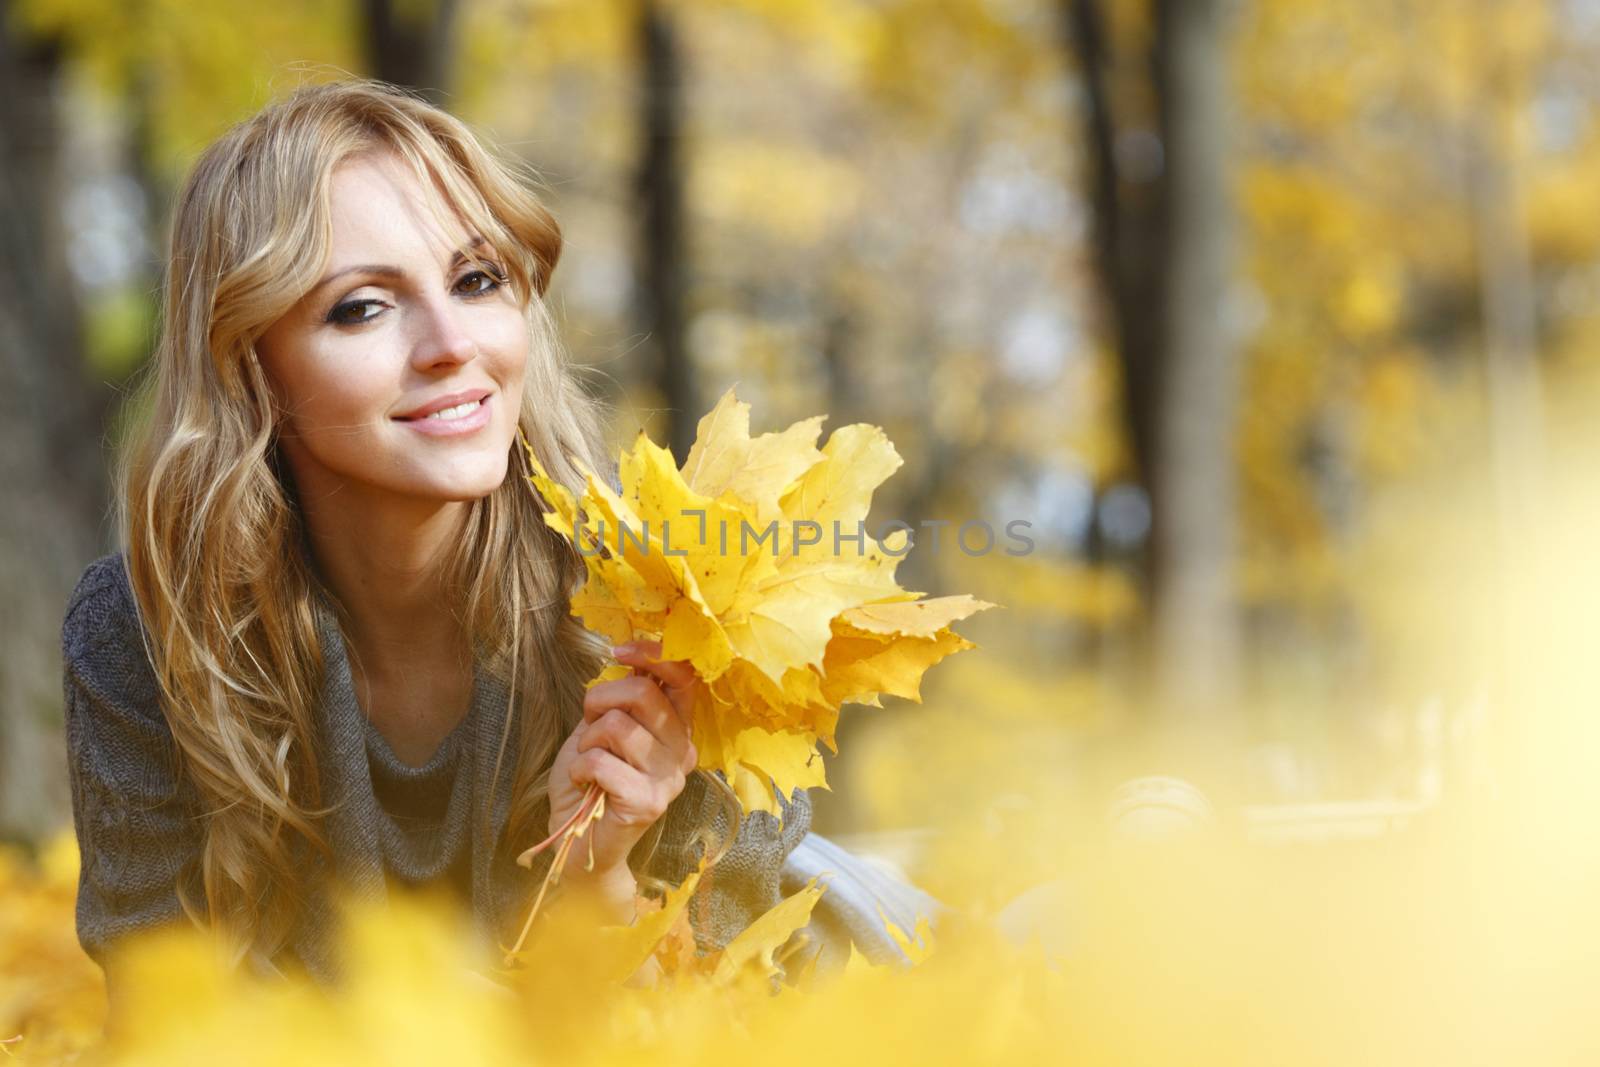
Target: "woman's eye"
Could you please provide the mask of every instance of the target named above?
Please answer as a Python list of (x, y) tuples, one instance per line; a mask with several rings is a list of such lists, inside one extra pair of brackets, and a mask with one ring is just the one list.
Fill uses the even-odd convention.
[[(474, 286), (466, 291), (465, 295), (474, 296), (484, 295), (497, 289), (505, 283), (505, 279), (497, 274), (484, 270), (475, 270), (464, 276), (461, 280), (461, 284)], [(480, 279), (484, 284), (475, 283), (474, 279)]]
[[(349, 301), (339, 304), (330, 311), (327, 318), (328, 323), (340, 325), (358, 325), (373, 320), (381, 313), (377, 310), (363, 314), (362, 310), (369, 307), (380, 308), (387, 306), (383, 301), (370, 299)], [(459, 291), (469, 297), (479, 297), (493, 292), (508, 282), (505, 277), (493, 270), (475, 270), (463, 276), (458, 285)]]
[(362, 323), (376, 317), (376, 313), (357, 316), (352, 314), (368, 306), (381, 306), (381, 302), (374, 300), (357, 300), (343, 303), (338, 305), (330, 311), (327, 322), (343, 325), (353, 325)]

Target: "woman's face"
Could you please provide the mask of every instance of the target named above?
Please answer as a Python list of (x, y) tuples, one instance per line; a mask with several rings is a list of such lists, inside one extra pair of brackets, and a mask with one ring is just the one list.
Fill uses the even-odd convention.
[[(428, 194), (406, 166), (390, 155), (350, 160), (335, 170), (331, 183), (332, 245), (328, 267), (310, 292), (257, 340), (257, 353), (283, 413), (279, 431), (280, 446), (303, 501), (339, 492), (347, 501), (371, 502), (374, 494), (457, 502), (485, 497), (504, 482), (516, 425), (528, 347), (527, 323), (497, 261), (492, 273), (459, 257), (475, 236), (455, 222), (443, 233), (428, 209)], [(443, 405), (451, 408), (435, 418), (421, 417)]]

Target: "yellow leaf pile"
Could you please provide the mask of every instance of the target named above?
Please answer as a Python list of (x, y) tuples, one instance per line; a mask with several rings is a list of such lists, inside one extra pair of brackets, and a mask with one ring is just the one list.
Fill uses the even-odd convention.
[[(0, 1063), (36, 1067), (94, 1064), (115, 1067), (338, 1065), (372, 1063), (512, 1065), (645, 1063), (684, 1067), (722, 1060), (779, 1064), (894, 1062), (898, 1053), (922, 1060), (1034, 1062), (1060, 1043), (1059, 1023), (1070, 1018), (1067, 988), (1035, 953), (1012, 948), (974, 929), (952, 928), (929, 958), (914, 967), (873, 965), (856, 953), (839, 969), (812, 974), (792, 968), (777, 982), (777, 956), (809, 915), (822, 886), (809, 886), (776, 907), (718, 953), (672, 957), (674, 928), (695, 886), (693, 872), (660, 912), (641, 915), (631, 927), (596, 927), (553, 906), (545, 934), (532, 943), (536, 960), (509, 982), (496, 981), (498, 952), (447, 895), (396, 890), (384, 905), (345, 900), (340, 935), (344, 980), (333, 988), (224, 968), (207, 936), (183, 923), (132, 936), (121, 947), (118, 1024), (109, 1035), (98, 1032), (105, 1008), (97, 968), (84, 956), (21, 961), (13, 996), (30, 980), (47, 1011), (26, 1022), (13, 1016)], [(51, 889), (49, 912), (32, 916), (31, 942), (73, 946), (71, 893)], [(623, 986), (617, 980), (653, 950), (662, 970), (654, 983)], [(1, 900), (9, 907), (39, 887), (39, 873), (26, 868)], [(1040, 1011), (1019, 1019), (1019, 989), (1045, 1000)]]
[[(811, 989), (843, 1005), (860, 1006), (855, 992), (872, 984), (882, 1005), (891, 999), (883, 979), (924, 969), (875, 967), (853, 951), (848, 964), (824, 976), (787, 960), (825, 888), (815, 880), (775, 906), (717, 952), (696, 955), (686, 909), (706, 870), (704, 862), (662, 903), (649, 902), (632, 925), (598, 925), (576, 896), (552, 908), (517, 972), (502, 972), (490, 940), (449, 894), (397, 887), (383, 905), (341, 896), (338, 938), (345, 979), (335, 987), (318, 986), (301, 977), (267, 979), (223, 964), (209, 935), (182, 922), (131, 935), (114, 948), (120, 962), (116, 1025), (107, 1033), (106, 989), (100, 970), (79, 948), (72, 923), (79, 852), (69, 829), (32, 861), (12, 847), (0, 847), (0, 1065), (31, 1067), (100, 1064), (110, 1067), (241, 1065), (392, 1063), (499, 1065), (524, 1064), (701, 1063), (721, 1053), (741, 1059), (761, 1057), (774, 1027), (789, 1027), (799, 1008), (831, 1009), (795, 997)], [(649, 981), (624, 982), (653, 957), (658, 966)]]
[(707, 685), (708, 697), (696, 708), (692, 735), (704, 770), (721, 770), (746, 811), (763, 810), (782, 818), (774, 790), (787, 798), (796, 788), (827, 787), (817, 741), (838, 752), (833, 738), (842, 703), (877, 705), (883, 692), (919, 701), (921, 674), (949, 654), (975, 646), (949, 629), (954, 622), (992, 605), (964, 595), (924, 600), (895, 583), (894, 569), (911, 545), (906, 529), (876, 540), (864, 529), (873, 491), (903, 463), (881, 428), (860, 423), (839, 428), (817, 449), (823, 415), (800, 421), (781, 432), (750, 437), (748, 407), (729, 390), (703, 420), (682, 471), (669, 453), (642, 434), (619, 461), (620, 494), (590, 470), (580, 499), (549, 477), (529, 448), (530, 480), (547, 504), (546, 523), (576, 544), (588, 567), (588, 581), (572, 600), (572, 612), (589, 628), (620, 644), (644, 635), (660, 637), (664, 659), (690, 661)]
[(641, 896), (637, 902), (640, 913), (631, 925), (597, 925), (594, 914), (578, 910), (582, 905), (555, 906), (541, 935), (531, 940), (529, 948), (516, 954), (517, 969), (500, 972), (505, 979), (531, 995), (569, 993), (574, 984), (596, 990), (641, 980), (642, 968), (653, 959), (660, 979), (667, 985), (706, 984), (721, 988), (764, 989), (780, 975), (795, 983), (808, 977), (809, 967), (788, 972), (784, 956), (807, 946), (793, 935), (808, 924), (815, 906), (827, 889), (815, 878), (760, 916), (718, 951), (698, 954), (687, 908), (707, 869), (705, 856), (699, 865), (659, 902)]

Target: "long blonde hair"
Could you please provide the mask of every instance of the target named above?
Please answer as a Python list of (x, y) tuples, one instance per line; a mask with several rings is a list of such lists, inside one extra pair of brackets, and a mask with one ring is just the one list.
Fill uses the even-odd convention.
[[(276, 444), (277, 411), (254, 347), (257, 338), (308, 291), (326, 264), (331, 245), (330, 178), (340, 162), (375, 151), (391, 152), (434, 183), (452, 207), (488, 240), (525, 312), (531, 345), (518, 423), (547, 472), (571, 489), (583, 485), (577, 462), (604, 472), (603, 407), (584, 390), (563, 352), (543, 298), (562, 248), (561, 231), (518, 165), (489, 152), (462, 121), (380, 81), (347, 80), (300, 88), (228, 131), (201, 154), (182, 189), (174, 214), (159, 340), (136, 397), (138, 417), (119, 462), (116, 519), (179, 761), (206, 809), (198, 876), (205, 901), (180, 884), (179, 895), (190, 918), (224, 933), (234, 959), (270, 960), (288, 940), (305, 897), (295, 850), (305, 845), (326, 855), (315, 722), (323, 670), (312, 599), (322, 586), (307, 561), (301, 515)], [(509, 680), (510, 700), (494, 780), (509, 749), (515, 765), (505, 841), (527, 843), (541, 839), (550, 764), (580, 716), (584, 685), (604, 663), (608, 648), (567, 613), (569, 597), (584, 577), (583, 563), (569, 544), (546, 526), (525, 479), (527, 460), (514, 442), (509, 477), (493, 494), (470, 503), (462, 535), (445, 565), (446, 588), (463, 591), (458, 615), (484, 666)], [(646, 841), (653, 855), (662, 820)]]

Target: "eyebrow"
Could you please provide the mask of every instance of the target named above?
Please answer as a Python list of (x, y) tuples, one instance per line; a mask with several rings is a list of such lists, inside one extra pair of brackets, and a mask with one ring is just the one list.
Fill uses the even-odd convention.
[[(358, 264), (333, 271), (315, 284), (310, 291), (313, 295), (341, 277), (351, 274), (367, 274), (390, 278), (405, 278), (406, 272), (397, 266), (378, 264)], [(488, 244), (487, 240), (480, 235), (476, 235), (464, 246), (455, 252), (447, 268), (451, 270), (468, 258), (469, 251)]]

